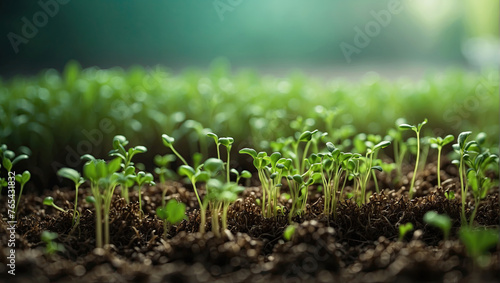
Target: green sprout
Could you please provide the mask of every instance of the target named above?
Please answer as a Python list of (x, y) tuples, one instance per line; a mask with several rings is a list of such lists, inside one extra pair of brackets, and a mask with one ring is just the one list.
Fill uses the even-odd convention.
[(472, 258), (475, 264), (481, 266), (483, 262), (487, 262), (488, 260), (487, 254), (488, 250), (496, 246), (500, 241), (500, 232), (496, 229), (476, 229), (469, 227), (462, 227), (459, 232), (459, 238), (464, 244), (466, 248), (468, 253)]
[[(328, 153), (324, 154), (319, 154), (322, 170), (321, 176), (324, 193), (324, 214), (328, 216), (333, 213), (336, 218), (337, 193), (340, 189), (339, 199), (342, 197), (344, 188), (347, 180), (348, 165), (352, 160), (353, 153), (348, 153), (340, 152), (340, 149), (336, 148), (330, 141), (327, 144)], [(343, 175), (344, 180), (341, 185), (341, 179)]]
[[(361, 183), (361, 203), (365, 204), (366, 198), (366, 189), (367, 185), (373, 171), (373, 175), (375, 170), (382, 171), (382, 168), (379, 166), (373, 166), (373, 161), (374, 157), (377, 153), (377, 151), (390, 145), (392, 143), (389, 141), (382, 141), (374, 145), (372, 142), (366, 142), (367, 148), (367, 152), (365, 158), (365, 169), (363, 173), (364, 179)], [(377, 191), (378, 193), (378, 185), (376, 185)], [(375, 183), (377, 183), (376, 180), (375, 178)]]
[(57, 239), (58, 235), (57, 233), (44, 230), (41, 235), (41, 239), (46, 245), (45, 253), (48, 255), (51, 255), (57, 252), (64, 252), (65, 250), (64, 246), (61, 244), (54, 242), (55, 239)]
[[(0, 159), (1, 163), (8, 173), (9, 177), (11, 173), (13, 166), (22, 160), (28, 159), (30, 157), (26, 154), (23, 154), (16, 156), (14, 152), (10, 150), (8, 150), (7, 145), (3, 144), (1, 145), (0, 146)], [(8, 186), (8, 182), (6, 180), (2, 178), (1, 180), (2, 180), (0, 184), (0, 195), (3, 188)], [(17, 203), (16, 204), (16, 212), (17, 210), (17, 205), (19, 203), (20, 199), (21, 198), (19, 198)], [(23, 192), (18, 196), (20, 197), (22, 193)]]
[(156, 212), (159, 218), (163, 220), (164, 230), (163, 237), (166, 239), (171, 226), (179, 223), (183, 220), (188, 218), (185, 216), (186, 206), (184, 203), (176, 201), (175, 199), (170, 199), (165, 206), (157, 207)]
[(475, 206), (469, 221), (469, 225), (472, 225), (480, 204), (480, 201), (486, 197), (489, 190), (495, 186), (495, 182), (492, 182), (490, 178), (486, 177), (486, 169), (490, 166), (498, 165), (499, 159), (496, 154), (492, 154), (487, 151), (485, 151), (482, 153), (474, 155), (473, 151), (469, 151), (468, 154), (464, 155), (465, 162), (469, 168), (467, 171), (467, 181), (472, 190), (472, 194), (474, 198), (474, 202)]
[(158, 176), (161, 184), (165, 184), (166, 180), (172, 178), (176, 174), (172, 170), (168, 168), (170, 163), (176, 160), (176, 156), (173, 154), (167, 154), (162, 156), (157, 154), (154, 158), (154, 162), (157, 167), (156, 167), (154, 171)]
[[(129, 142), (124, 135), (116, 135), (113, 139), (113, 149), (109, 152), (109, 156), (113, 157), (117, 157), (122, 160), (121, 169), (129, 175), (134, 175), (135, 169), (133, 166), (132, 158), (139, 153), (143, 153), (147, 152), (147, 148), (143, 146), (136, 146), (127, 150), (126, 151), (125, 147)], [(129, 202), (129, 183), (123, 181), (121, 189), (121, 194), (128, 204)]]
[(397, 172), (397, 176), (396, 180), (398, 183), (402, 176), (402, 165), (408, 148), (405, 142), (403, 141), (401, 129), (399, 127), (400, 124), (406, 123), (406, 119), (400, 118), (396, 120), (396, 127), (399, 129), (389, 129), (388, 134), (393, 144), (394, 155), (394, 159), (396, 166)]
[[(210, 174), (205, 171), (201, 171), (201, 165), (196, 170), (188, 165), (181, 165), (178, 170), (178, 174), (181, 176), (186, 176), (190, 181), (192, 185), (197, 199), (200, 207), (200, 213), (201, 221), (199, 229), (201, 233), (205, 233), (206, 213), (206, 206), (202, 202), (199, 195), (196, 185), (197, 182), (206, 182), (210, 178)], [(220, 159), (214, 159), (219, 161), (220, 168), (223, 168)], [(216, 163), (215, 161), (211, 161), (209, 162)]]
[[(243, 187), (239, 186), (235, 183), (223, 183), (216, 179), (209, 179), (206, 185), (207, 189), (207, 193), (205, 201), (209, 203), (211, 214), (212, 226), (212, 230), (217, 237), (221, 237), (221, 232), (227, 230), (228, 227), (227, 222), (227, 214), (229, 206), (237, 199), (239, 193), (241, 193), (244, 189)], [(221, 214), (222, 227), (219, 230), (219, 214)]]
[(188, 166), (188, 164), (184, 158), (176, 151), (173, 145), (173, 144), (175, 141), (175, 139), (174, 138), (167, 135), (168, 134), (163, 134), (162, 137), (163, 144), (167, 147), (171, 149), (174, 154), (186, 165)]
[(413, 230), (414, 228), (413, 224), (410, 222), (409, 222), (405, 224), (401, 224), (399, 227), (399, 241), (402, 241), (407, 233)]
[(459, 134), (457, 141), (457, 143), (453, 145), (453, 149), (459, 154), (459, 161), (454, 161), (453, 163), (458, 165), (459, 169), (459, 175), (461, 186), (461, 194), (462, 206), (461, 217), (462, 223), (464, 226), (467, 222), (465, 211), (465, 207), (467, 192), (468, 189), (464, 183), (464, 178), (465, 173), (464, 166), (464, 156), (471, 145), (472, 145), (476, 142), (473, 141), (465, 143), (472, 132), (468, 131)]
[(424, 121), (416, 126), (415, 125), (403, 124), (399, 125), (399, 128), (403, 130), (407, 130), (409, 129), (413, 130), (416, 134), (417, 144), (417, 150), (415, 166), (414, 172), (413, 174), (409, 192), (409, 198), (412, 199), (413, 197), (414, 185), (418, 169), (420, 153), (420, 133), (422, 126), (426, 124), (428, 119), (424, 119)]
[[(102, 226), (104, 222), (104, 244), (106, 245), (110, 243), (109, 224), (109, 216), (110, 206), (114, 190), (118, 183), (117, 181), (119, 176), (116, 172), (121, 168), (121, 158), (116, 158), (107, 163), (101, 159), (96, 159), (89, 154), (82, 156), (82, 159), (87, 160), (83, 168), (83, 174), (86, 179), (90, 181), (91, 185), (91, 190), (93, 198), (93, 202), (96, 212), (96, 245), (99, 249), (103, 247), (103, 239)], [(104, 214), (104, 221), (103, 220), (103, 212)]]
[(448, 135), (444, 138), (439, 137), (435, 138), (431, 138), (429, 141), (431, 145), (432, 148), (437, 148), (438, 152), (437, 167), (436, 171), (437, 175), (438, 183), (438, 187), (441, 187), (440, 170), (440, 165), (441, 151), (443, 147), (447, 144), (448, 144), (454, 140), (454, 136), (452, 135)]
[(67, 211), (58, 206), (54, 203), (54, 201), (53, 197), (47, 196), (49, 197), (47, 197), (43, 200), (43, 204), (49, 206), (51, 206), (58, 210), (62, 212), (67, 212)]
[(137, 172), (136, 181), (138, 185), (139, 194), (138, 192), (139, 198), (139, 210), (142, 216), (143, 213), (142, 208), (142, 189), (143, 185), (155, 185), (154, 181), (153, 183), (154, 178), (152, 174), (150, 173), (146, 173), (143, 171)]
[(21, 184), (20, 190), (17, 202), (16, 201), (15, 212), (17, 218), (17, 214), (18, 208), (21, 198), (25, 184), (30, 180), (31, 176), (30, 172), (29, 171), (25, 171), (21, 174), (19, 174), (15, 176), (16, 181)]
[(57, 173), (59, 176), (72, 180), (75, 185), (75, 191), (76, 191), (75, 195), (74, 210), (72, 222), (74, 226), (75, 222), (77, 215), (77, 213), (79, 217), (79, 213), (77, 209), (78, 197), (78, 191), (79, 187), (86, 181), (81, 177), (80, 173), (73, 169), (69, 168), (61, 168)]
[(237, 170), (233, 168), (229, 171), (232, 173), (235, 175), (236, 175), (236, 183), (239, 184), (240, 179), (243, 178), (248, 179), (252, 177), (252, 175), (249, 171), (245, 170), (243, 170), (240, 174)]
[(283, 233), (283, 237), (286, 241), (290, 241), (295, 233), (296, 229), (296, 225), (288, 225), (284, 231)]
[(449, 236), (449, 232), (452, 224), (450, 219), (449, 216), (445, 215), (441, 215), (434, 211), (428, 211), (424, 216), (423, 221), (430, 225), (438, 228), (442, 231), (444, 236), (444, 240), (448, 240)]

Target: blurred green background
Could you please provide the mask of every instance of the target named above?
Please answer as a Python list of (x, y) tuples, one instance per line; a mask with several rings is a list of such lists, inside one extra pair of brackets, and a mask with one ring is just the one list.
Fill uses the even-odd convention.
[[(280, 74), (290, 68), (302, 68), (315, 75), (330, 76), (356, 76), (370, 70), (378, 71), (389, 76), (410, 75), (419, 76), (423, 73), (452, 66), (480, 67), (486, 64), (498, 64), (499, 2), (492, 0), (475, 1), (469, 0), (373, 1), (369, 0), (345, 1), (317, 0), (313, 1), (291, 0), (218, 0), (214, 1), (186, 0), (181, 1), (95, 0), (84, 1), (66, 0), (40, 0), (50, 9), (50, 3), (56, 3), (59, 11), (45, 21), (36, 13), (45, 10), (37, 1), (11, 1), (1, 1), (0, 12), (2, 41), (0, 74), (8, 76), (35, 72), (43, 68), (61, 69), (71, 59), (78, 60), (84, 67), (97, 66), (104, 68), (137, 64), (149, 66), (160, 64), (176, 69), (195, 66), (206, 68), (213, 59), (222, 56), (228, 58), (235, 67), (254, 67), (263, 71)], [(398, 13), (392, 14), (390, 18), (370, 40), (369, 44), (353, 55), (349, 64), (339, 46), (343, 42), (353, 45), (357, 27), (364, 31), (381, 11), (386, 11), (392, 6), (397, 7)], [(26, 37), (27, 43), (19, 43), (17, 54), (7, 34), (23, 35), (24, 17), (30, 22), (43, 24), (31, 39)]]

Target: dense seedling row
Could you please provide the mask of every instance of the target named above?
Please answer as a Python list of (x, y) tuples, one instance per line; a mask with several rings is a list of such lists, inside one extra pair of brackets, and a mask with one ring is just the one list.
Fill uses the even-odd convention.
[[(70, 63), (61, 74), (51, 69), (31, 78), (19, 77), (0, 81), (0, 139), (8, 139), (12, 149), (22, 145), (40, 149), (48, 143), (63, 150), (34, 152), (33, 163), (38, 164), (47, 176), (54, 170), (54, 160), (64, 166), (76, 167), (77, 158), (84, 153), (103, 156), (115, 133), (121, 133), (134, 143), (145, 142), (155, 147), (162, 145), (157, 137), (166, 132), (188, 145), (181, 150), (191, 155), (198, 151), (206, 156), (212, 145), (206, 138), (207, 132), (230, 133), (234, 139), (249, 146), (268, 151), (272, 150), (271, 142), (313, 128), (322, 129), (330, 134), (331, 142), (337, 146), (346, 139), (352, 139), (355, 132), (381, 133), (385, 129), (392, 127), (392, 121), (404, 116), (414, 121), (421, 121), (426, 115), (434, 124), (432, 129), (442, 129), (435, 134), (442, 136), (449, 131), (456, 136), (462, 131), (469, 129), (490, 133), (492, 145), (498, 141), (498, 127), (487, 122), (498, 120), (498, 74), (496, 70), (474, 75), (459, 71), (451, 71), (444, 75), (426, 78), (418, 82), (402, 80), (390, 82), (371, 76), (356, 84), (345, 81), (320, 82), (297, 74), (281, 78), (256, 75), (251, 71), (243, 71), (234, 75), (226, 64), (216, 63), (209, 72), (190, 70), (177, 75), (162, 67), (149, 70), (137, 67), (126, 70), (115, 68), (106, 71), (95, 68), (81, 69), (77, 63)], [(429, 135), (429, 129), (423, 128), (423, 134)], [(402, 147), (398, 152), (405, 155)]]

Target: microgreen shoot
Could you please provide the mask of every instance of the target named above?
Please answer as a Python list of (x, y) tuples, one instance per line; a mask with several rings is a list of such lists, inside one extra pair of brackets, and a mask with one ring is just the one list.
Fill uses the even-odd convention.
[(181, 222), (183, 220), (188, 218), (185, 214), (186, 208), (185, 204), (174, 199), (170, 199), (165, 206), (157, 207), (156, 212), (159, 218), (163, 220), (164, 230), (163, 236), (166, 240), (166, 238), (170, 229), (171, 225), (175, 225)]
[(232, 173), (235, 175), (236, 175), (236, 183), (239, 184), (240, 179), (243, 178), (248, 179), (252, 177), (252, 175), (249, 171), (245, 170), (243, 170), (240, 174), (237, 170), (233, 168), (229, 171)]
[(55, 239), (57, 239), (58, 235), (57, 233), (44, 230), (41, 235), (41, 239), (46, 245), (45, 253), (48, 255), (51, 255), (57, 252), (64, 252), (65, 250), (64, 246), (61, 244), (54, 242)]
[(461, 217), (462, 223), (464, 226), (467, 222), (465, 211), (466, 198), (467, 194), (467, 188), (464, 183), (465, 174), (464, 169), (464, 156), (469, 148), (474, 142), (465, 143), (472, 132), (467, 131), (459, 134), (457, 139), (457, 143), (453, 145), (453, 149), (459, 154), (459, 161), (454, 163), (458, 165), (459, 169), (459, 175), (461, 186), (461, 192), (462, 210)]
[(21, 185), (19, 194), (18, 199), (16, 203), (15, 210), (16, 218), (19, 205), (23, 191), (25, 184), (30, 180), (31, 176), (30, 172), (29, 171), (25, 171), (21, 174), (19, 174), (15, 176), (16, 181)]
[(399, 241), (402, 241), (407, 233), (413, 230), (414, 228), (413, 224), (410, 222), (409, 222), (405, 224), (401, 224), (399, 227)]
[(43, 201), (43, 204), (49, 206), (51, 206), (58, 210), (62, 212), (67, 212), (67, 211), (58, 206), (54, 203), (54, 199), (51, 197), (50, 196), (46, 197)]
[[(109, 152), (109, 156), (114, 157), (120, 158), (122, 162), (121, 167), (125, 175), (135, 175), (135, 167), (133, 167), (134, 163), (132, 162), (132, 158), (139, 153), (143, 153), (147, 152), (147, 148), (143, 146), (136, 146), (127, 150), (126, 151), (125, 147), (129, 142), (125, 136), (121, 135), (116, 135), (113, 139), (113, 149)], [(129, 202), (129, 187), (130, 187), (128, 182), (121, 182), (121, 194), (128, 204)]]
[(185, 164), (183, 165), (188, 165), (188, 164), (184, 158), (176, 151), (173, 145), (173, 144), (175, 141), (175, 139), (174, 138), (167, 135), (168, 134), (163, 134), (162, 137), (163, 144), (167, 147), (171, 149), (174, 154)]
[(72, 222), (73, 226), (76, 222), (75, 221), (78, 213), (79, 216), (79, 213), (77, 209), (78, 197), (78, 191), (79, 187), (86, 181), (81, 177), (80, 173), (73, 169), (69, 168), (62, 168), (56, 173), (60, 176), (72, 180), (75, 185), (75, 195), (74, 210)]
[[(216, 179), (209, 179), (206, 184), (207, 190), (207, 194), (205, 199), (209, 204), (211, 212), (212, 226), (212, 230), (216, 236), (221, 237), (221, 232), (227, 230), (228, 227), (227, 222), (227, 214), (229, 206), (237, 199), (239, 193), (241, 193), (244, 189), (243, 187), (239, 186), (235, 183), (223, 183)], [(221, 229), (219, 229), (219, 214), (221, 214), (222, 225)]]
[(418, 169), (419, 164), (420, 150), (420, 133), (422, 126), (426, 124), (428, 119), (424, 119), (424, 121), (415, 126), (416, 125), (403, 124), (399, 125), (399, 128), (403, 130), (407, 130), (409, 129), (413, 130), (416, 134), (417, 144), (417, 149), (415, 167), (410, 187), (409, 194), (409, 198), (412, 199), (414, 191), (414, 185)]
[(452, 135), (448, 135), (444, 138), (439, 137), (435, 138), (431, 138), (429, 141), (431, 145), (432, 148), (437, 148), (438, 152), (437, 167), (436, 172), (438, 183), (438, 187), (441, 187), (440, 170), (441, 151), (443, 147), (444, 146), (448, 144), (454, 140), (454, 136)]
[(136, 180), (137, 185), (138, 183), (139, 197), (139, 210), (141, 214), (143, 214), (142, 207), (142, 187), (145, 185), (155, 185), (154, 180), (153, 182), (154, 178), (153, 175), (151, 173), (147, 173), (143, 171), (141, 171), (137, 173)]
[(288, 225), (285, 229), (283, 233), (283, 237), (286, 241), (290, 241), (295, 233), (296, 229), (296, 225), (291, 224), (293, 225)]
[(450, 219), (449, 216), (445, 215), (438, 214), (437, 212), (433, 211), (428, 211), (424, 216), (423, 220), (428, 224), (435, 227), (439, 228), (443, 232), (444, 240), (448, 240), (449, 236), (449, 232), (451, 228), (451, 224), (452, 224)]
[(496, 229), (484, 229), (482, 228), (476, 229), (469, 227), (462, 227), (459, 232), (460, 239), (464, 244), (467, 250), (467, 252), (472, 258), (475, 264), (481, 266), (483, 262), (487, 261), (487, 255), (488, 250), (496, 246), (500, 241), (500, 232)]

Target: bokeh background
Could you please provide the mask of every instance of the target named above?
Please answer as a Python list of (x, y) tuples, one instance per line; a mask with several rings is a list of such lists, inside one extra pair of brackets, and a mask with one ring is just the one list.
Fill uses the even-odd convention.
[[(147, 66), (164, 65), (176, 70), (196, 66), (205, 68), (217, 57), (227, 57), (234, 67), (254, 67), (265, 73), (281, 73), (293, 68), (300, 68), (312, 74), (325, 77), (340, 76), (357, 76), (371, 70), (390, 77), (403, 75), (420, 76), (424, 73), (451, 67), (479, 68), (489, 64), (499, 65), (499, 2), (492, 0), (475, 1), (471, 0), (372, 1), (368, 0), (351, 1), (253, 0), (185, 0), (181, 1), (97, 0), (82, 1), (72, 0), (57, 1), (41, 0), (42, 3), (58, 2), (59, 11), (40, 28), (34, 37), (19, 45), (19, 53), (15, 52), (7, 36), (11, 32), (22, 36), (23, 16), (33, 23), (33, 16), (44, 8), (36, 1), (19, 1), (9, 0), (0, 2), (1, 36), (0, 48), (1, 54), (0, 74), (7, 76), (19, 74), (32, 74), (44, 68), (62, 69), (69, 60), (77, 60), (83, 67), (96, 66), (104, 68), (119, 66), (127, 67), (136, 64)], [(399, 13), (393, 14), (388, 22), (359, 54), (353, 54), (349, 64), (340, 47), (341, 42), (353, 44), (357, 26), (362, 30), (376, 18), (372, 15), (388, 8), (391, 4), (397, 6)]]

